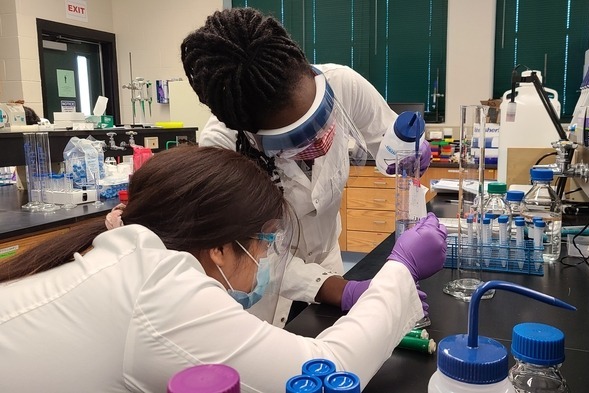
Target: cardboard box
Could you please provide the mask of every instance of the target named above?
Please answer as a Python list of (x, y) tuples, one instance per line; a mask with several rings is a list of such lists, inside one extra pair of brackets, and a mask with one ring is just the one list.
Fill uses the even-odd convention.
[(502, 102), (502, 99), (490, 99), (488, 100), (480, 100), (481, 104), (489, 107), (489, 109), (486, 120), (487, 123), (493, 123), (500, 124), (500, 106)]

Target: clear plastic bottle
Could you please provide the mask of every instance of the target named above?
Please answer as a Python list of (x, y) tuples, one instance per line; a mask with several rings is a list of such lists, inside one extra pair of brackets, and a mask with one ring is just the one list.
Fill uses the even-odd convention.
[(483, 211), (484, 217), (489, 217), (491, 221), (492, 239), (498, 240), (499, 236), (499, 228), (500, 230), (498, 219), (500, 216), (505, 215), (509, 217), (507, 226), (511, 228), (511, 208), (506, 200), (507, 184), (499, 182), (495, 182), (493, 183), (489, 183), (487, 187), (488, 198), (483, 205)]
[(544, 245), (543, 258), (544, 262), (551, 263), (557, 260), (560, 254), (561, 248), (562, 207), (561, 200), (553, 189), (550, 184), (553, 178), (553, 172), (549, 169), (531, 169), (531, 175), (533, 186), (526, 194), (522, 202), (522, 215), (526, 221), (526, 225), (529, 231), (534, 227), (533, 220), (534, 217), (539, 217), (546, 223)]
[(523, 323), (513, 327), (511, 352), (515, 359), (516, 363), (509, 371), (509, 378), (517, 393), (566, 393), (570, 391), (560, 371), (560, 367), (564, 360), (564, 334), (558, 329), (548, 325), (537, 323)]

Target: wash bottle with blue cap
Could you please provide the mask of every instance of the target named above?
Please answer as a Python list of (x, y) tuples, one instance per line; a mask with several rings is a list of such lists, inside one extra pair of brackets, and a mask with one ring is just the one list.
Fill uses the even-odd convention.
[[(407, 111), (401, 113), (397, 118), (391, 128), (385, 134), (382, 140), (376, 157), (375, 164), (380, 173), (386, 176), (392, 175), (386, 171), (390, 164), (395, 164), (396, 156), (398, 151), (410, 151), (412, 150), (419, 151), (419, 147), (425, 138), (425, 122), (420, 112), (413, 112)], [(394, 169), (391, 173), (394, 174)]]
[(559, 307), (571, 310), (576, 310), (576, 308), (558, 299), (516, 284), (502, 281), (488, 281), (479, 286), (473, 294), (469, 306), (468, 333), (446, 337), (439, 342), (438, 349), (437, 370), (430, 379), (427, 393), (517, 393), (508, 378), (508, 357), (506, 348), (499, 342), (490, 338), (478, 335), (478, 312), (480, 301), (485, 292), (491, 289), (500, 289), (514, 292)]

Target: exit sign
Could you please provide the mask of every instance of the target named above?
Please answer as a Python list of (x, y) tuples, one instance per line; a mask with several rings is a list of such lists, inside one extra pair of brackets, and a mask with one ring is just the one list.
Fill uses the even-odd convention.
[(71, 19), (87, 22), (88, 21), (87, 8), (87, 2), (84, 0), (66, 0), (65, 2), (66, 14), (66, 18)]

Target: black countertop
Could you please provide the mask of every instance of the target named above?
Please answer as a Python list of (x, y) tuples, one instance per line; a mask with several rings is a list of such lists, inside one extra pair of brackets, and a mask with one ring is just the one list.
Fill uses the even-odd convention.
[(79, 205), (74, 208), (69, 210), (61, 209), (53, 213), (31, 212), (22, 210), (20, 207), (28, 202), (27, 192), (18, 190), (15, 185), (6, 186), (0, 187), (0, 241), (11, 238), (29, 236), (35, 233), (49, 230), (83, 221), (93, 217), (104, 216), (115, 206), (119, 203), (118, 198), (106, 200), (103, 200), (104, 204), (97, 207), (90, 203)]
[[(497, 291), (493, 299), (482, 301), (480, 309), (479, 334), (496, 339), (506, 346), (509, 354), (512, 329), (516, 324), (524, 322), (538, 322), (555, 326), (565, 333), (566, 359), (562, 367), (563, 374), (570, 386), (572, 392), (584, 392), (589, 382), (589, 375), (586, 370), (589, 360), (589, 336), (584, 330), (589, 327), (589, 267), (585, 264), (571, 267), (560, 264), (545, 266), (545, 276), (483, 272), (483, 280), (503, 280), (513, 282), (552, 295), (577, 307), (577, 311), (569, 311), (550, 306), (510, 292)], [(380, 392), (426, 392), (430, 377), (436, 370), (436, 354), (430, 355), (397, 348), (365, 388), (363, 393)], [(427, 330), (436, 343), (450, 335), (467, 333), (468, 304), (443, 293), (442, 288), (448, 282), (457, 278), (454, 270), (444, 269), (439, 273), (420, 283), (421, 287), (428, 295), (429, 312), (432, 324)], [(314, 337), (333, 324), (343, 314), (338, 308), (324, 305), (311, 305), (286, 326), (286, 330), (308, 337)], [(370, 279), (378, 272), (387, 259), (394, 244), (394, 234), (391, 235), (346, 273), (345, 278), (356, 280)], [(436, 198), (428, 204), (429, 209), (441, 217), (455, 217), (456, 205), (445, 202), (446, 197)], [(587, 217), (570, 219), (571, 226), (587, 222)], [(515, 363), (510, 354), (510, 367)]]

